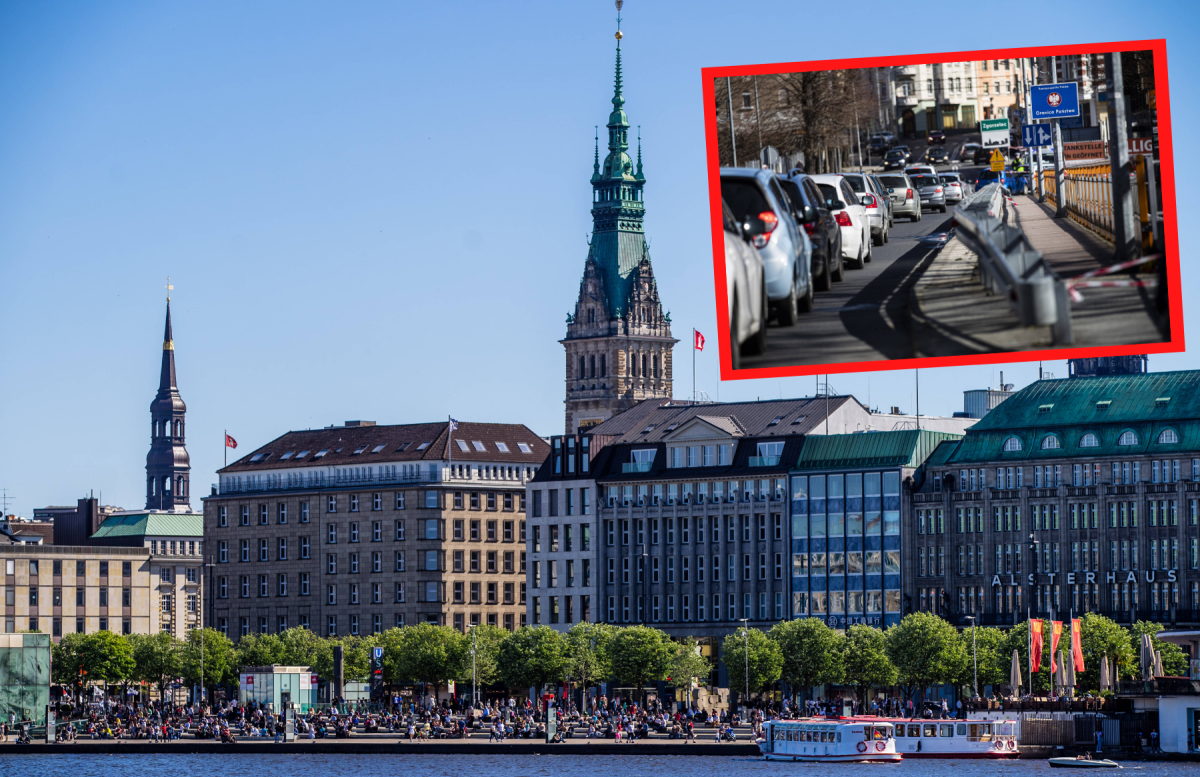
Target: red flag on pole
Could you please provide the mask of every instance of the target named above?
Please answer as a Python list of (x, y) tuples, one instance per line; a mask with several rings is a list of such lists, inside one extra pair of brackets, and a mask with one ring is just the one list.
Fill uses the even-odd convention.
[(699, 351), (703, 351), (705, 340), (704, 336), (698, 331), (694, 329), (694, 349)]
[(1030, 673), (1036, 673), (1040, 671), (1042, 650), (1043, 648), (1043, 619), (1029, 619), (1029, 626), (1031, 634)]
[(1071, 651), (1075, 667), (1075, 671), (1080, 673), (1085, 671), (1084, 659), (1081, 642), (1081, 629), (1082, 623), (1080, 619), (1072, 619), (1071, 624)]
[(1056, 655), (1059, 643), (1062, 635), (1063, 625), (1061, 621), (1052, 621), (1051, 645), (1050, 654), (1050, 666), (1052, 674), (1057, 671)]
[(225, 447), (230, 448), (237, 449), (237, 442), (231, 435), (225, 434)]

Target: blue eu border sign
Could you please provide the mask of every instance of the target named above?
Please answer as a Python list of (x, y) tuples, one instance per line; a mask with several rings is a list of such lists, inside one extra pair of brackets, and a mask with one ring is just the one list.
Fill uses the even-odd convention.
[(1078, 84), (1074, 82), (1063, 82), (1065, 83), (1035, 85), (1030, 88), (1030, 118), (1034, 120), (1055, 119), (1078, 116), (1080, 112), (1078, 93)]

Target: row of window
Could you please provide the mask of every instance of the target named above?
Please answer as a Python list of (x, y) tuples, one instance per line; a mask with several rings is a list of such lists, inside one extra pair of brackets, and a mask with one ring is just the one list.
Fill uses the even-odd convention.
[(785, 494), (786, 478), (756, 480), (705, 482), (695, 483), (611, 486), (607, 487), (607, 503), (609, 507), (659, 505), (719, 503), (725, 502), (736, 503), (740, 494), (743, 502), (783, 500)]
[[(19, 624), (17, 617), (6, 617), (4, 624), (4, 632), (10, 634), (18, 632), (18, 625), (24, 625), (24, 630), (31, 632), (40, 632), (42, 625), (48, 620), (51, 624), (51, 636), (56, 637), (63, 637), (63, 619), (59, 617), (44, 619), (37, 616), (30, 616), (26, 619), (26, 624)], [(132, 634), (132, 625), (130, 617), (121, 620), (121, 634), (126, 635)], [(85, 619), (81, 617), (74, 620), (75, 633), (86, 633)], [(99, 617), (98, 622), (98, 631), (108, 631), (110, 622), (108, 617)]]
[[(573, 552), (576, 546), (575, 535), (576, 527), (571, 524), (564, 524), (560, 527), (557, 523), (545, 527), (547, 539), (546, 549), (552, 553), (561, 552)], [(591, 524), (578, 524), (578, 550), (588, 552), (591, 548)], [(535, 525), (532, 530), (532, 552), (539, 553), (543, 550), (542, 537), (542, 526)]]
[[(48, 604), (54, 607), (63, 606), (64, 596), (64, 589), (60, 587), (52, 587), (49, 603), (41, 594), (41, 589), (35, 586), (30, 586), (27, 594), (29, 607), (36, 607)], [(17, 595), (16, 586), (8, 586), (3, 588), (3, 599), (5, 606), (15, 606)], [(108, 607), (110, 600), (110, 588), (101, 586), (98, 590), (98, 607)], [(74, 589), (75, 608), (85, 608), (86, 588), (80, 587)], [(131, 588), (122, 588), (120, 595), (121, 607), (131, 607)], [(67, 599), (72, 598), (68, 588)]]
[[(706, 622), (711, 611), (711, 621), (718, 622), (722, 620), (723, 608), (727, 608), (727, 619), (732, 622), (740, 619), (765, 621), (772, 617), (782, 621), (784, 609), (784, 592), (776, 592), (772, 595), (761, 591), (756, 597), (750, 593), (742, 594), (739, 615), (739, 598), (737, 594), (679, 595), (681, 622)], [(608, 623), (646, 622), (645, 597), (620, 596), (620, 620), (617, 619), (618, 596), (607, 596)], [(668, 622), (676, 622), (676, 596), (672, 594), (666, 596), (654, 595), (650, 597), (649, 622), (656, 622)], [(538, 624), (540, 604), (539, 598), (534, 598), (534, 623)], [(665, 614), (662, 606), (665, 600)]]
[[(556, 588), (559, 584), (559, 576), (558, 572), (561, 562), (565, 570), (563, 582), (567, 588), (575, 587), (577, 580), (582, 587), (590, 587), (592, 583), (591, 572), (591, 559), (584, 559), (577, 561), (571, 558), (562, 562), (553, 559), (542, 562), (532, 562), (531, 586), (536, 589), (541, 587), (543, 562), (546, 570), (545, 580), (547, 588)], [(576, 576), (577, 562), (580, 573), (579, 579)]]
[[(383, 633), (385, 620), (390, 620), (396, 629), (405, 627), (407, 619), (405, 612), (397, 612), (389, 619), (380, 613), (362, 615), (353, 613), (345, 615), (340, 622), (346, 626), (348, 634), (352, 636), (362, 634), (364, 626), (372, 634)], [(256, 633), (265, 634), (270, 633), (270, 616), (260, 616), (252, 623), (250, 616), (241, 616), (238, 622), (239, 636), (250, 635), (252, 625), (256, 627)], [(339, 616), (328, 615), (326, 619), (326, 636), (339, 636)], [(276, 615), (275, 625), (276, 633), (282, 633), (292, 627), (287, 613)], [(512, 613), (504, 613), (502, 620), (504, 629), (514, 631), (518, 621)], [(311, 629), (311, 622), (309, 614), (299, 614), (294, 627)], [(427, 613), (418, 617), (419, 621), (437, 624), (441, 621), (439, 613)], [(217, 619), (217, 627), (224, 635), (229, 636), (229, 618), (222, 617)], [(460, 631), (465, 629), (464, 613), (455, 613), (453, 617), (454, 627)], [(494, 626), (499, 625), (501, 620), (496, 613), (487, 613), (487, 623)], [(471, 613), (470, 620), (471, 625), (477, 625), (481, 622), (479, 613)], [(526, 616), (523, 612), (519, 617), (519, 626), (526, 626)]]
[[(1178, 569), (1179, 540), (1174, 537), (1147, 541), (1149, 571)], [(1070, 543), (1070, 572), (1100, 572), (1100, 541), (1075, 541)], [(1111, 540), (1108, 544), (1108, 570), (1139, 570), (1139, 540)], [(994, 563), (991, 574), (1021, 574), (1022, 544), (997, 544), (994, 548)], [(957, 574), (962, 575), (988, 574), (984, 568), (985, 554), (983, 545), (958, 545), (957, 550)], [(1040, 543), (1040, 551), (1033, 551), (1033, 572), (1054, 573), (1060, 572), (1060, 543)], [(938, 563), (935, 571), (933, 549), (918, 548), (918, 572), (919, 576), (944, 574), (942, 549), (938, 547)], [(1189, 538), (1189, 568), (1194, 569), (1200, 568), (1200, 539)]]
[(837, 591), (793, 592), (793, 612), (794, 616), (836, 614), (895, 613), (900, 612), (901, 595), (900, 590)]
[[(1083, 487), (1101, 485), (1102, 472), (1106, 470), (1110, 477), (1108, 484), (1115, 485), (1135, 484), (1142, 481), (1144, 462), (1137, 461), (1111, 462), (1103, 469), (1101, 463), (1061, 465), (1040, 465), (1031, 467), (1031, 484), (1033, 488), (1049, 488), (1061, 486), (1065, 467), (1070, 467), (1071, 487)], [(981, 491), (989, 486), (1002, 490), (1021, 489), (1025, 484), (1025, 466), (996, 467), (994, 480), (989, 484), (986, 469), (966, 469), (958, 471), (957, 491)], [(1180, 480), (1180, 460), (1152, 460), (1148, 465), (1149, 483), (1174, 483)], [(1200, 479), (1200, 459), (1191, 459), (1191, 476), (1194, 481)], [(934, 477), (933, 486), (935, 492), (942, 491), (942, 477)]]
[[(1062, 439), (1060, 434), (1048, 433), (1041, 438), (1040, 446), (1042, 450), (1062, 449)], [(1140, 444), (1139, 436), (1135, 430), (1125, 430), (1119, 435), (1117, 446), (1135, 446)], [(1157, 444), (1176, 444), (1181, 441), (1176, 430), (1168, 428), (1160, 432), (1156, 439)], [(1077, 442), (1077, 448), (1090, 448), (1099, 447), (1100, 443), (1096, 435), (1090, 432), (1084, 434)], [(1023, 442), (1021, 438), (1016, 436), (1011, 436), (1004, 441), (1003, 450), (1007, 452), (1019, 451), (1023, 449)], [(1176, 469), (1179, 462), (1175, 462)]]
[[(723, 533), (729, 543), (736, 542), (739, 534), (743, 542), (775, 540), (784, 540), (784, 527), (782, 513), (772, 513), (768, 524), (768, 514), (749, 515), (720, 517), (716, 516), (706, 516), (683, 517), (678, 518), (679, 537), (681, 544), (689, 544), (693, 536), (698, 544), (709, 540), (713, 543), (720, 543)], [(619, 528), (621, 545), (629, 545), (632, 537), (638, 546), (646, 545), (648, 526), (650, 545), (658, 545), (662, 539), (668, 545), (674, 544), (676, 536), (676, 518), (670, 517), (663, 519), (633, 519), (608, 520), (604, 521), (606, 546), (615, 546)]]
[[(73, 563), (59, 559), (53, 559), (50, 564), (45, 564), (43, 560), (35, 559), (21, 560), (21, 565), (26, 575), (30, 578), (38, 578), (43, 570), (49, 570), (53, 576), (62, 576), (65, 568), (69, 574), (73, 565), (75, 577), (86, 577), (86, 560), (77, 560)], [(8, 576), (17, 575), (18, 559), (5, 559), (5, 574)], [(110, 576), (110, 562), (102, 559), (98, 564), (98, 573), (100, 578), (106, 578)], [(120, 562), (120, 573), (122, 577), (131, 577), (132, 571), (132, 561)]]
[[(591, 515), (590, 488), (580, 488), (578, 500), (576, 502), (576, 489), (563, 489), (562, 514), (566, 516), (581, 515)], [(545, 492), (546, 516), (551, 517), (557, 517), (560, 513), (559, 489), (550, 489)], [(532, 495), (532, 518), (543, 517), (542, 501), (543, 491), (534, 491)]]
[[(1176, 499), (1151, 499), (1146, 502), (1146, 522), (1149, 527), (1174, 527), (1179, 525), (1178, 504)], [(1121, 501), (1108, 503), (1108, 528), (1139, 528), (1138, 502)], [(1073, 530), (1098, 528), (1097, 503), (1068, 503), (1067, 508), (1067, 527)], [(992, 532), (1022, 532), (1021, 508), (1018, 504), (992, 507)], [(1030, 506), (1031, 519), (1030, 530), (1054, 531), (1060, 528), (1059, 504), (1035, 504)], [(955, 509), (957, 533), (982, 533), (984, 528), (984, 507), (963, 507)], [(917, 510), (917, 535), (945, 534), (945, 525), (943, 509)], [(1188, 500), (1187, 526), (1196, 526), (1200, 521), (1200, 500)]]
[[(707, 556), (696, 556), (694, 560), (695, 582), (705, 582), (707, 572), (709, 580), (719, 583), (722, 578), (721, 571), (722, 559), (721, 555), (712, 555), (710, 566), (706, 569)], [(661, 571), (667, 583), (675, 583), (675, 557), (668, 557), (664, 560), (656, 556), (649, 557), (650, 583), (659, 583)], [(631, 565), (636, 575), (637, 584), (643, 583), (647, 557), (640, 556), (631, 560), (628, 556), (621, 559), (621, 584), (631, 583)], [(693, 560), (689, 555), (679, 558), (680, 581), (684, 583), (693, 582)], [(741, 579), (748, 581), (754, 578), (755, 563), (753, 554), (742, 554)], [(757, 580), (768, 580), (769, 555), (761, 552), (757, 557)], [(737, 554), (729, 554), (726, 558), (726, 581), (738, 580)], [(775, 553), (773, 557), (773, 579), (784, 579), (784, 553)], [(607, 583), (616, 585), (616, 559), (610, 557), (607, 561)], [(822, 571), (824, 568), (824, 554), (820, 554), (822, 558)]]
[(802, 576), (810, 574), (814, 576), (852, 574), (900, 574), (900, 550), (868, 550), (866, 551), (850, 551), (799, 553), (793, 554), (793, 576)]

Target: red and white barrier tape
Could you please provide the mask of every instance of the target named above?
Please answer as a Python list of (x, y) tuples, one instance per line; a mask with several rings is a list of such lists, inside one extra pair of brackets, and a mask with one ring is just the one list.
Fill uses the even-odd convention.
[(1140, 280), (1129, 279), (1127, 280), (1088, 280), (1068, 284), (1068, 290), (1073, 302), (1082, 302), (1085, 298), (1075, 289), (1080, 288), (1105, 288), (1128, 287), (1153, 288), (1158, 285), (1155, 279)]
[(1118, 272), (1156, 260), (1159, 255), (1153, 255), (1135, 259), (1090, 271), (1066, 280), (1072, 283), (1077, 281)]

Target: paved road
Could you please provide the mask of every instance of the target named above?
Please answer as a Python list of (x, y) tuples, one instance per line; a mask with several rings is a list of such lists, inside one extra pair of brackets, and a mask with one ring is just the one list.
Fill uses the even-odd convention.
[[(814, 312), (802, 316), (795, 326), (785, 328), (772, 324), (768, 330), (767, 347), (762, 355), (742, 357), (742, 368), (825, 364), (910, 358), (914, 356), (910, 338), (907, 305), (909, 291), (940, 245), (929, 237), (951, 230), (954, 207), (950, 205), (945, 215), (926, 208), (920, 222), (897, 219), (891, 229), (888, 244), (872, 247), (872, 261), (861, 270), (846, 269), (844, 282), (834, 284), (832, 291), (816, 293)], [(984, 167), (955, 162), (951, 165), (937, 166), (938, 170), (956, 169), (972, 182)], [(947, 145), (953, 159), (957, 158), (959, 147), (971, 137), (956, 137), (948, 140)], [(923, 155), (924, 141), (906, 141), (911, 149)]]

